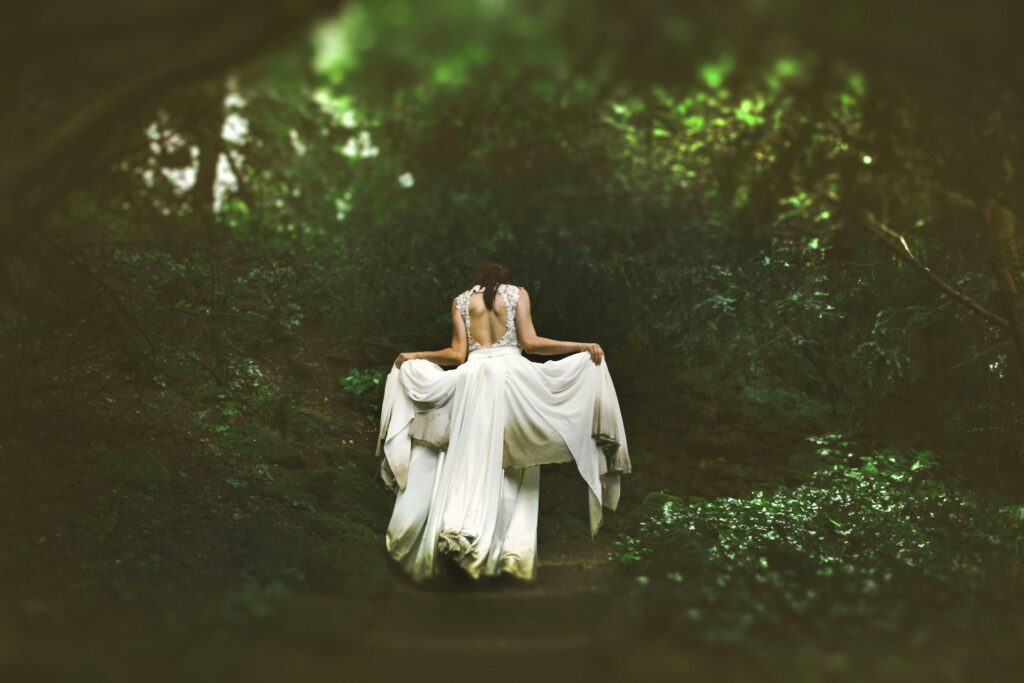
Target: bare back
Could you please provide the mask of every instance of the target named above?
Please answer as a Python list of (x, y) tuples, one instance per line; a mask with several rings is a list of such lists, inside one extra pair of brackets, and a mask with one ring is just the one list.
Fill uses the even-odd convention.
[(466, 342), (470, 351), (475, 349), (502, 346), (513, 346), (520, 347), (516, 326), (516, 306), (520, 289), (514, 285), (500, 284), (495, 296), (492, 310), (485, 307), (483, 287), (477, 286), (464, 292), (455, 299), (456, 310), (461, 314), (466, 330)]
[(487, 309), (484, 300), (484, 294), (480, 292), (475, 292), (470, 295), (468, 305), (469, 315), (473, 339), (479, 344), (484, 347), (493, 345), (505, 334), (507, 326), (507, 312), (506, 305), (502, 297), (495, 296), (492, 310)]

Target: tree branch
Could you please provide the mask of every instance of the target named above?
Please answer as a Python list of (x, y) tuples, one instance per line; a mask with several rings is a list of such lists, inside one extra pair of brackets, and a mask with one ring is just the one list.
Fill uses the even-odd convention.
[(905, 238), (887, 226), (879, 222), (869, 215), (866, 224), (868, 228), (879, 240), (883, 244), (899, 258), (920, 272), (924, 277), (950, 297), (959, 302), (989, 322), (1007, 331), (1011, 330), (1010, 322), (1005, 318), (997, 314), (946, 282), (937, 275), (913, 254)]

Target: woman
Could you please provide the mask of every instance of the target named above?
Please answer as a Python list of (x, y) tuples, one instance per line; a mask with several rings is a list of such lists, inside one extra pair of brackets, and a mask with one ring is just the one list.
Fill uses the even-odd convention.
[[(619, 475), (631, 471), (627, 445), (615, 390), (599, 344), (558, 341), (537, 336), (531, 317), (531, 301), (526, 289), (509, 284), (510, 271), (499, 263), (484, 262), (470, 288), (453, 299), (451, 310), (453, 332), (450, 346), (442, 350), (399, 354), (386, 382), (377, 450), (384, 480), (398, 493), (386, 538), (388, 552), (416, 581), (442, 575), (446, 569), (440, 554), (447, 554), (473, 578), (506, 573), (527, 580), (535, 578), (540, 464), (574, 461), (589, 490), (592, 536), (601, 524), (602, 505), (614, 510), (618, 503)], [(540, 355), (572, 354), (560, 359), (536, 364), (522, 355), (523, 351)], [(448, 372), (440, 366), (457, 366)]]

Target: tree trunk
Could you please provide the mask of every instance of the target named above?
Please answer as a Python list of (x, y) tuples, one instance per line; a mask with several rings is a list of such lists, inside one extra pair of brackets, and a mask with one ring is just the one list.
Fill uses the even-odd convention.
[(204, 127), (200, 134), (198, 145), (200, 150), (199, 163), (194, 190), (194, 205), (197, 221), (197, 225), (203, 232), (208, 243), (214, 244), (219, 241), (217, 216), (214, 209), (215, 189), (218, 160), (224, 146), (218, 130), (214, 131)]
[(219, 224), (215, 210), (215, 188), (219, 158), (225, 147), (222, 132), (225, 113), (224, 108), (225, 85), (222, 79), (215, 79), (199, 85), (194, 106), (196, 110), (194, 131), (192, 135), (199, 150), (198, 166), (195, 185), (192, 190), (192, 200), (195, 217), (196, 239), (205, 239), (208, 244), (215, 245), (220, 241)]

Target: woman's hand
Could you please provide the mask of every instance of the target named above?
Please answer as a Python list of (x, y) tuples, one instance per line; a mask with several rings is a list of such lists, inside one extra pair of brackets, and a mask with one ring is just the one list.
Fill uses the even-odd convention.
[(393, 364), (397, 367), (401, 367), (402, 363), (409, 360), (414, 360), (418, 358), (418, 353), (410, 352), (404, 352), (399, 354)]
[(593, 362), (596, 364), (600, 364), (605, 354), (599, 344), (595, 343), (582, 343), (580, 350), (589, 353)]

